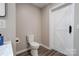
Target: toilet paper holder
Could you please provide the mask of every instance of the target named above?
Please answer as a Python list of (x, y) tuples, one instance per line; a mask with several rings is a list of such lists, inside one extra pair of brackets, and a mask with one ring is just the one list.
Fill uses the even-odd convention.
[(16, 37), (16, 43), (20, 43), (20, 41), (18, 37)]

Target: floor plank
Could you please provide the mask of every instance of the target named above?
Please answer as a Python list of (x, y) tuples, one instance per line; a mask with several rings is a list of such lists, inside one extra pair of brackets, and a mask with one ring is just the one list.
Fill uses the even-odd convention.
[[(65, 56), (65, 55), (59, 52), (54, 50), (50, 50), (44, 47), (40, 46), (38, 50), (38, 55), (41, 56)], [(30, 51), (31, 50), (27, 51), (17, 55), (18, 56), (31, 56)]]

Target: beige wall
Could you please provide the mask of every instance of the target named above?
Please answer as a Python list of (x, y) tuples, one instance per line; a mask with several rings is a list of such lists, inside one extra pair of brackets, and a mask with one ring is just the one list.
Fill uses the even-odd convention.
[(42, 39), (42, 44), (47, 45), (45, 46), (49, 47), (49, 9), (54, 6), (58, 4), (49, 4), (49, 5), (43, 8), (42, 8), (41, 12), (42, 18), (42, 35), (41, 33)]
[(29, 33), (31, 33), (35, 35), (35, 40), (38, 42), (42, 41), (41, 40), (41, 18), (40, 9), (30, 4), (16, 4), (16, 10), (17, 14), (16, 12), (16, 17), (17, 21), (16, 19), (16, 25), (17, 25), (16, 29), (17, 35), (16, 33), (17, 37), (21, 38), (20, 39), (20, 43), (18, 45), (17, 43), (16, 51), (20, 51), (21, 50), (26, 49), (27, 45), (26, 39), (26, 35)]
[(42, 20), (42, 44), (43, 44), (47, 46), (49, 46), (49, 17), (48, 13), (49, 15), (48, 11), (48, 7), (46, 7), (41, 10)]
[(15, 48), (16, 44), (15, 41), (16, 37), (15, 39), (16, 35), (16, 26), (15, 28), (16, 22), (16, 17), (14, 16), (16, 16), (15, 12), (16, 14), (15, 10), (16, 12), (15, 5), (16, 4), (6, 4), (6, 16), (4, 17), (0, 17), (0, 20), (5, 20), (6, 24), (6, 28), (1, 29), (0, 27), (0, 33), (2, 33), (4, 35), (5, 39), (5, 41), (12, 40), (12, 42), (14, 49), (13, 47), (14, 53), (15, 55), (16, 46)]
[(34, 33), (35, 35), (35, 40), (39, 42), (41, 42), (41, 44), (43, 44), (47, 46), (48, 48), (49, 46), (49, 7), (50, 9), (53, 5), (57, 5), (55, 4), (50, 4), (47, 6), (41, 9), (38, 8), (30, 4), (17, 4), (16, 7), (16, 13), (17, 11), (16, 15), (17, 21), (16, 20), (17, 24), (16, 22), (17, 26), (16, 29), (17, 27), (17, 32), (16, 30), (17, 34), (16, 33), (17, 37), (21, 38), (20, 39), (20, 43), (16, 45), (18, 46), (16, 47), (17, 51), (19, 51), (25, 49), (27, 47), (26, 38), (26, 34), (30, 33)]

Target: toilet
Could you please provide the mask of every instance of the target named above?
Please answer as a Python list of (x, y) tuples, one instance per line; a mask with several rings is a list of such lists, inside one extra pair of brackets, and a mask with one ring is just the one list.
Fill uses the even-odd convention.
[(28, 35), (27, 34), (27, 39), (31, 49), (31, 55), (34, 56), (38, 56), (38, 49), (40, 45), (38, 44), (40, 43), (35, 42), (34, 39), (34, 35), (32, 34)]

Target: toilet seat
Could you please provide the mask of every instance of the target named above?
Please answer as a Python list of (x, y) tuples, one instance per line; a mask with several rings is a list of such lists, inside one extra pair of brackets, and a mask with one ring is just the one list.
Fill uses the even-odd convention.
[(30, 42), (30, 45), (33, 47), (39, 47), (39, 44), (36, 42)]

